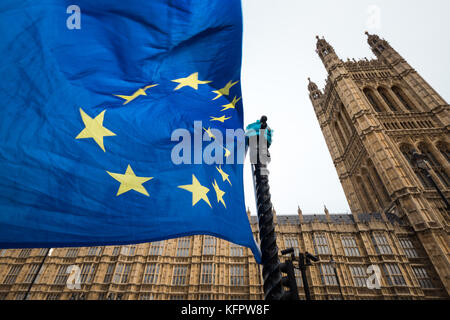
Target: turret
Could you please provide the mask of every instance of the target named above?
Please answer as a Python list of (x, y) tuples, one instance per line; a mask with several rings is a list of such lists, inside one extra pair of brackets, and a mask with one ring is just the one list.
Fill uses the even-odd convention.
[(393, 49), (390, 45), (386, 40), (382, 39), (377, 35), (373, 35), (369, 34), (366, 30), (365, 34), (368, 36), (368, 43), (370, 46), (374, 54), (378, 57), (387, 49)]
[(314, 82), (313, 83), (309, 77), (308, 79), (308, 89), (310, 94), (309, 95), (310, 98), (316, 113), (318, 116), (318, 114), (321, 110), (321, 99), (323, 95), (321, 91), (322, 90), (319, 90), (317, 86)]
[(336, 54), (334, 49), (323, 37), (319, 39), (319, 36), (316, 36), (317, 42), (316, 47), (316, 51), (323, 62), (325, 67), (329, 73), (337, 64), (342, 63)]

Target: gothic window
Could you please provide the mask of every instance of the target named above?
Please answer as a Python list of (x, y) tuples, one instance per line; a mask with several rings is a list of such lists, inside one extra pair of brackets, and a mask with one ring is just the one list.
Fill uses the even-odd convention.
[(368, 100), (372, 106), (375, 110), (376, 112), (380, 113), (382, 112), (382, 108), (380, 106), (378, 102), (374, 96), (372, 91), (370, 89), (366, 88), (363, 91)]
[(302, 278), (301, 271), (299, 269), (295, 268), (294, 271), (294, 273), (296, 281), (297, 286), (300, 287), (302, 286)]
[(346, 144), (344, 137), (337, 122), (334, 123), (335, 130), (338, 136), (339, 141), (338, 143), (342, 150), (341, 149), (341, 153), (344, 153)]
[(202, 264), (201, 284), (204, 284), (211, 285), (215, 283), (215, 264), (212, 263)]
[(134, 256), (136, 251), (136, 246), (123, 246), (120, 253), (123, 255), (128, 256)]
[(404, 144), (400, 146), (400, 150), (404, 156), (407, 160), (411, 167), (422, 184), (425, 188), (431, 188), (432, 186), (431, 182), (429, 180), (426, 176), (424, 172), (418, 168), (417, 167), (413, 162), (412, 157), (412, 153), (414, 150), (413, 146), (408, 145)]
[(327, 263), (325, 264), (321, 264), (319, 267), (320, 274), (322, 282), (325, 285), (337, 285), (337, 281), (335, 273), (333, 268), (331, 264)]
[(49, 293), (47, 296), (46, 300), (59, 300), (60, 296), (60, 294), (58, 293)]
[(243, 285), (245, 284), (244, 279), (244, 266), (242, 265), (234, 265), (230, 266), (230, 285), (235, 286), (239, 285)]
[(331, 254), (330, 249), (328, 245), (327, 238), (325, 234), (323, 233), (315, 233), (313, 239), (313, 243), (315, 248), (315, 252), (317, 255), (324, 254)]
[(66, 284), (68, 276), (69, 276), (68, 269), (69, 266), (67, 265), (60, 265), (59, 268), (54, 280), (54, 284)]
[(235, 257), (242, 257), (244, 254), (244, 248), (241, 246), (233, 244), (230, 244), (230, 256)]
[(393, 85), (392, 90), (405, 107), (406, 109), (410, 111), (414, 111), (414, 109), (412, 105), (412, 103), (410, 103), (408, 99), (404, 93), (399, 87)]
[(374, 178), (376, 184), (380, 187), (385, 201), (387, 202), (391, 201), (388, 199), (390, 199), (389, 195), (385, 187), (383, 182), (380, 177), (371, 160), (369, 159), (367, 164), (369, 169), (369, 170)]
[(385, 88), (381, 87), (380, 87), (377, 89), (379, 93), (385, 102), (393, 112), (397, 112), (398, 111), (391, 99), (388, 93)]
[(113, 283), (119, 284), (119, 283), (123, 284), (128, 283), (129, 277), (130, 272), (132, 268), (132, 265), (130, 264), (118, 263), (115, 271), (113, 279)]
[(67, 249), (65, 257), (68, 258), (74, 258), (78, 256), (79, 248), (70, 248), (68, 249)]
[(399, 242), (405, 253), (408, 258), (418, 258), (418, 254), (411, 240), (407, 237), (399, 237)]
[(115, 268), (115, 264), (109, 264), (106, 271), (104, 279), (104, 283), (108, 283), (111, 282), (112, 276)]
[(341, 114), (343, 114), (343, 116), (347, 125), (347, 128), (349, 128), (350, 134), (349, 136), (351, 137), (351, 133), (353, 132), (353, 124), (350, 118), (348, 113), (343, 104), (341, 104)]
[(206, 236), (204, 237), (203, 248), (203, 255), (213, 255), (215, 254), (216, 246), (216, 238), (215, 238), (211, 236)]
[(421, 267), (412, 267), (412, 269), (421, 287), (422, 288), (427, 289), (434, 288), (434, 286), (425, 268)]
[(393, 253), (391, 248), (385, 235), (380, 233), (375, 233), (371, 236), (372, 242), (373, 244), (378, 255), (379, 254), (391, 254)]
[(342, 115), (341, 116), (342, 111), (338, 116), (338, 120), (342, 127), (345, 134), (346, 141), (349, 141), (350, 137), (351, 139), (351, 134), (347, 125), (344, 121)]
[(159, 274), (160, 265), (159, 264), (151, 263), (149, 264), (147, 264), (145, 268), (143, 282), (145, 284), (156, 284), (158, 280)]
[(155, 298), (153, 294), (151, 293), (145, 292), (147, 293), (141, 293), (139, 296), (139, 300), (155, 300)]
[(80, 282), (84, 284), (90, 284), (94, 278), (96, 269), (94, 264), (83, 264), (81, 268), (80, 277)]
[(382, 207), (383, 202), (373, 182), (367, 169), (365, 168), (363, 168), (361, 172), (362, 174), (366, 179), (369, 190), (369, 194), (374, 196), (375, 200), (380, 208), (381, 207)]
[(359, 185), (361, 191), (363, 195), (363, 199), (367, 205), (366, 211), (367, 209), (368, 213), (372, 213), (376, 211), (370, 195), (366, 187), (361, 178), (362, 177), (357, 177), (357, 181)]
[(118, 256), (121, 248), (120, 246), (115, 246), (113, 249), (112, 257), (113, 256)]
[(5, 277), (3, 281), (3, 284), (14, 284), (18, 275), (20, 272), (23, 266), (21, 265), (14, 265), (12, 266), (11, 266), (9, 271)]
[(360, 254), (359, 249), (355, 240), (353, 236), (342, 236), (341, 240), (342, 242), (346, 257), (347, 256), (360, 256)]
[(22, 249), (19, 254), (18, 257), (21, 258), (26, 258), (30, 256), (31, 252), (32, 249)]
[(389, 286), (405, 286), (406, 284), (405, 280), (399, 267), (396, 263), (390, 263), (382, 265), (383, 270), (386, 276), (387, 281)]
[(153, 242), (150, 244), (149, 253), (150, 256), (157, 256), (162, 255), (164, 247), (164, 242), (162, 241), (155, 241), (157, 242)]
[(190, 243), (190, 239), (188, 238), (182, 238), (178, 239), (178, 244), (176, 256), (179, 257), (185, 257), (189, 256)]
[(285, 247), (288, 248), (293, 248), (295, 256), (298, 256), (299, 254), (299, 246), (298, 239), (294, 236), (289, 236), (284, 239)]
[(96, 256), (101, 255), (102, 251), (102, 247), (90, 247), (88, 250), (87, 256)]
[(350, 266), (350, 269), (354, 283), (355, 286), (358, 287), (366, 287), (367, 285), (367, 280), (368, 276), (367, 276), (365, 267), (361, 266)]
[(188, 267), (186, 266), (181, 266), (183, 265), (179, 266), (175, 266), (173, 276), (172, 285), (186, 285), (186, 279)]
[(428, 162), (432, 169), (446, 187), (450, 187), (449, 179), (446, 173), (444, 168), (437, 160), (427, 145), (423, 144), (422, 143), (419, 147), (420, 152), (427, 157)]

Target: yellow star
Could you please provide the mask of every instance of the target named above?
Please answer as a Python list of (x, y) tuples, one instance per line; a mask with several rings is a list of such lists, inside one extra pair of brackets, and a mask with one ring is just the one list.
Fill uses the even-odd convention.
[(236, 105), (236, 104), (240, 99), (241, 101), (241, 97), (237, 99), (237, 97), (234, 97), (232, 102), (230, 104), (224, 105), (223, 106), (224, 108), (220, 111), (224, 111), (230, 109), (234, 109)]
[(231, 81), (227, 83), (224, 88), (214, 91), (211, 92), (218, 94), (217, 95), (214, 99), (211, 100), (215, 100), (225, 95), (229, 95), (231, 87), (232, 87), (240, 81), (233, 82)]
[(192, 183), (191, 185), (187, 185), (179, 186), (177, 187), (186, 190), (192, 193), (192, 206), (194, 206), (199, 202), (197, 201), (204, 200), (212, 209), (212, 207), (209, 200), (207, 196), (208, 191), (210, 190), (208, 188), (201, 185), (197, 179), (193, 173), (192, 178)]
[(180, 84), (173, 90), (178, 90), (186, 86), (188, 86), (196, 90), (198, 90), (198, 85), (201, 84), (206, 84), (211, 82), (213, 81), (202, 81), (198, 80), (198, 72), (194, 73), (185, 78), (175, 79), (177, 80), (172, 80), (172, 82), (175, 82)]
[(224, 121), (225, 121), (231, 118), (231, 117), (226, 118), (225, 115), (223, 116), (218, 118), (216, 117), (212, 117), (211, 115), (211, 120), (209, 121), (218, 121), (224, 123)]
[(104, 115), (106, 110), (103, 111), (93, 119), (88, 115), (80, 108), (80, 112), (85, 128), (78, 135), (75, 139), (93, 138), (95, 142), (99, 145), (104, 152), (106, 152), (103, 142), (103, 137), (108, 136), (115, 136), (115, 134), (103, 126)]
[(223, 199), (223, 197), (225, 194), (226, 193), (219, 189), (217, 182), (214, 178), (214, 183), (212, 184), (215, 191), (216, 192), (217, 200), (218, 204), (220, 201), (224, 206), (226, 209), (226, 205)]
[(112, 173), (108, 171), (106, 172), (113, 178), (121, 183), (116, 196), (118, 196), (131, 190), (134, 190), (149, 197), (149, 195), (147, 191), (142, 184), (154, 178), (152, 177), (140, 177), (136, 176), (132, 169), (130, 165), (128, 165), (125, 174)]
[(212, 134), (210, 126), (208, 129), (203, 128), (208, 135), (211, 139), (216, 139), (216, 137)]
[(223, 180), (224, 181), (228, 181), (229, 184), (232, 185), (229, 179), (229, 175), (224, 172), (221, 168), (221, 166), (217, 167), (216, 168), (221, 175)]
[(139, 89), (130, 96), (124, 95), (113, 95), (125, 100), (126, 101), (122, 104), (125, 105), (137, 98), (137, 97), (142, 95), (145, 96), (148, 94), (145, 91), (150, 88), (157, 86), (159, 84), (153, 84), (155, 85), (150, 85)]

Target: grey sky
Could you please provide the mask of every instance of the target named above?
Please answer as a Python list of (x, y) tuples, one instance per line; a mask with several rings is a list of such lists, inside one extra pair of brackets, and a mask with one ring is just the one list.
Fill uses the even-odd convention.
[[(347, 202), (308, 96), (307, 81), (308, 76), (323, 89), (326, 72), (321, 61), (315, 52), (315, 35), (324, 36), (334, 48), (340, 58), (373, 58), (364, 31), (378, 34), (385, 39), (448, 101), (450, 96), (450, 43), (448, 34), (450, 27), (448, 16), (450, 9), (450, 0), (423, 1), (411, 0), (378, 1), (354, 0), (327, 0), (313, 1), (291, 0), (242, 0), (244, 16), (244, 43), (242, 80), (245, 120), (245, 124), (256, 121), (263, 114), (268, 116), (269, 124), (274, 130), (274, 141), (271, 149), (272, 161), (269, 166), (272, 201), (278, 214), (296, 214), (297, 204), (301, 207), (304, 213), (322, 213), (324, 203), (332, 213), (350, 212)], [(256, 211), (250, 168), (246, 165), (244, 174), (247, 205), (254, 215)], [(375, 21), (373, 5), (380, 9), (380, 24), (377, 29)]]

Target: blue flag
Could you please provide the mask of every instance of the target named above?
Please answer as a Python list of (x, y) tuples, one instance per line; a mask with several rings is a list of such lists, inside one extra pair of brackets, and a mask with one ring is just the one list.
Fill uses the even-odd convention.
[(236, 133), (230, 141), (228, 131), (235, 132), (243, 129), (243, 115), (240, 80), (242, 42), (242, 16), (240, 0), (151, 0), (79, 0), (72, 6), (73, 1), (57, 0), (1, 0), (0, 5), (0, 237), (0, 248), (89, 246), (140, 243), (198, 234), (209, 234), (250, 248), (260, 263), (260, 251), (254, 239), (245, 209), (243, 186), (243, 166), (239, 150), (243, 140)]

